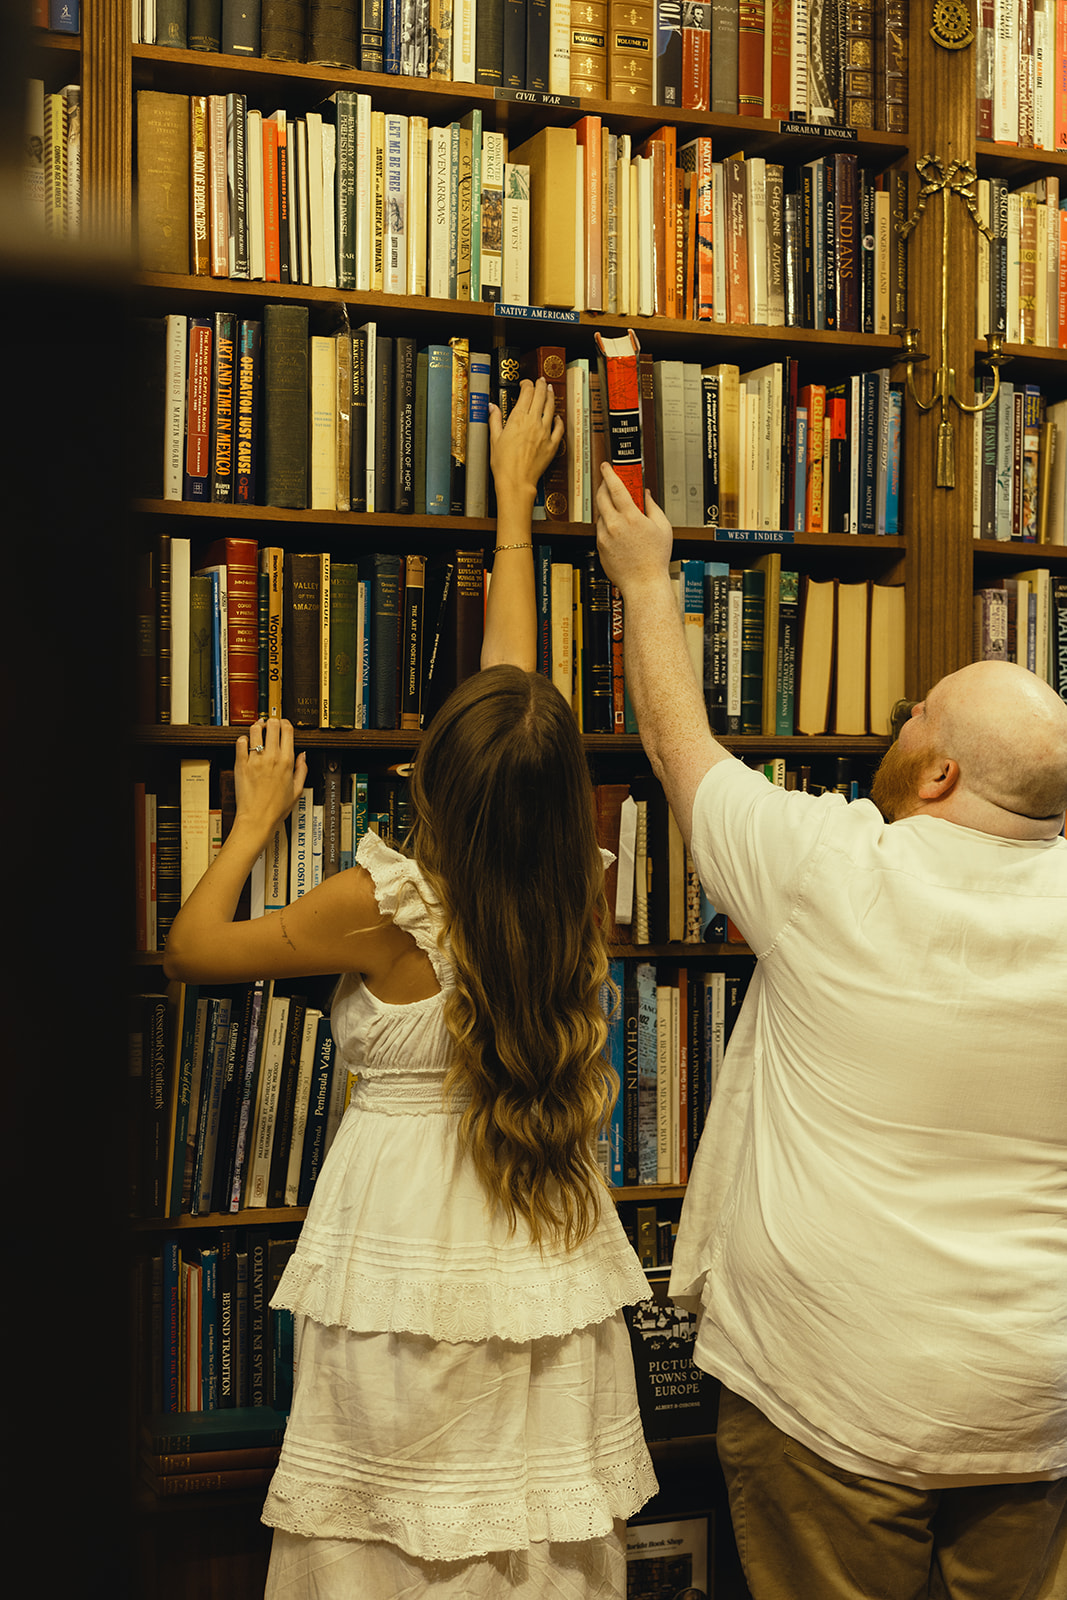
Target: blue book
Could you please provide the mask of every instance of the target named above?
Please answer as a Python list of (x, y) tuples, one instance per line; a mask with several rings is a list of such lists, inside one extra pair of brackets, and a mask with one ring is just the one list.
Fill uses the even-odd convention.
[(451, 508), (451, 461), (452, 361), (452, 351), (449, 345), (430, 345), (428, 351), (425, 461), (426, 465), (426, 512), (433, 515), (449, 515)]
[(657, 1141), (657, 1011), (655, 967), (649, 962), (637, 963), (638, 1015), (638, 1161), (639, 1183), (656, 1183), (658, 1175)]
[(885, 534), (896, 537), (899, 533), (900, 477), (901, 460), (903, 393), (899, 388), (890, 388), (888, 396), (888, 454), (886, 480)]
[(606, 1057), (617, 1075), (619, 1086), (604, 1137), (601, 1166), (605, 1179), (610, 1185), (618, 1187), (624, 1183), (623, 1160), (624, 1110), (623, 1080), (624, 1072), (624, 1035), (623, 996), (626, 964), (620, 957), (609, 960), (609, 982), (604, 982), (601, 991), (601, 1003), (609, 1026), (605, 1048)]

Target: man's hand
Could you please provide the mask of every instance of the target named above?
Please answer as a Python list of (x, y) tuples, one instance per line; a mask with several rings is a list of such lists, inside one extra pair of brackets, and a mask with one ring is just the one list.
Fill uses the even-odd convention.
[(597, 491), (597, 543), (602, 564), (608, 577), (625, 595), (631, 585), (635, 588), (654, 579), (668, 576), (673, 540), (673, 530), (666, 516), (646, 490), (646, 515), (636, 507), (628, 490), (608, 463), (602, 465), (602, 482)]

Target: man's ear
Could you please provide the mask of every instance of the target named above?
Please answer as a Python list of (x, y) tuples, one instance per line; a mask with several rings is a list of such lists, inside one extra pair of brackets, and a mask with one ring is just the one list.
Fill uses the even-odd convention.
[(938, 759), (926, 776), (919, 783), (916, 790), (918, 798), (928, 803), (935, 802), (945, 798), (951, 793), (959, 779), (959, 765), (954, 759), (945, 757)]

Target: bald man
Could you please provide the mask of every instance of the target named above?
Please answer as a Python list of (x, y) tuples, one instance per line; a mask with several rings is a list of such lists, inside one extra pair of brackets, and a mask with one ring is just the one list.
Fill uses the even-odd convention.
[(714, 904), (734, 917), (759, 961), (731, 1042), (687, 1190), (671, 1276), (671, 1297), (699, 1315), (695, 1360), (723, 1383), (717, 1437), (740, 1555), (754, 1600), (1059, 1600), (1067, 1596), (1067, 878), (1067, 708), (1046, 683), (1012, 664), (978, 663), (942, 679), (918, 706), (880, 767), (869, 802), (783, 791), (737, 761), (710, 733), (669, 577), (672, 529), (650, 499), (642, 516), (609, 466), (598, 493), (598, 545), (605, 570), (624, 595), (627, 680), (644, 744)]

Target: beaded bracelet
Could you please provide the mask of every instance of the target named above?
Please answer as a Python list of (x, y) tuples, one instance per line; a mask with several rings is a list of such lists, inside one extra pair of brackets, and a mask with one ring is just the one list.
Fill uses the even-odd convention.
[(494, 554), (502, 551), (520, 549), (532, 549), (532, 541), (523, 542), (494, 547)]

